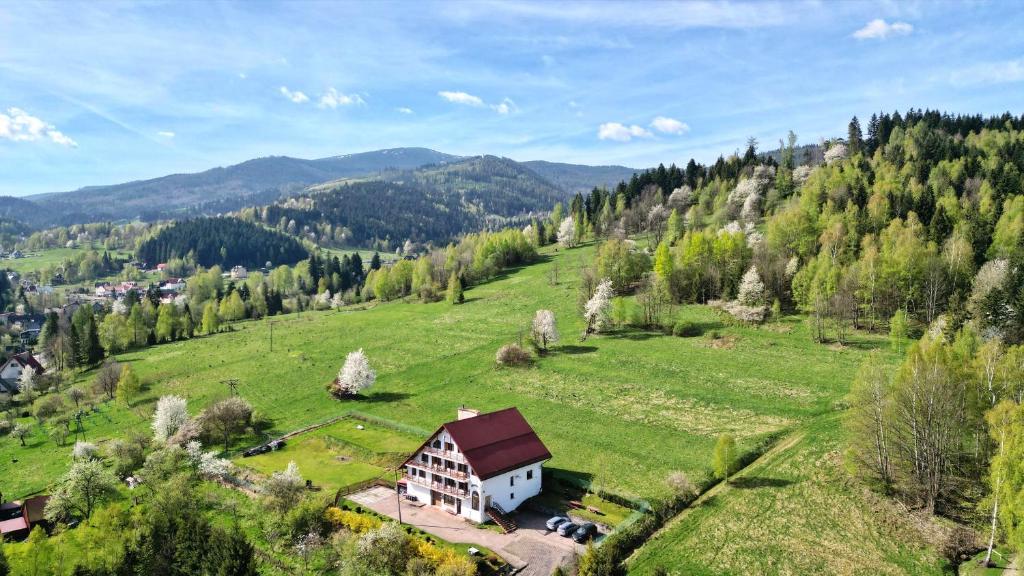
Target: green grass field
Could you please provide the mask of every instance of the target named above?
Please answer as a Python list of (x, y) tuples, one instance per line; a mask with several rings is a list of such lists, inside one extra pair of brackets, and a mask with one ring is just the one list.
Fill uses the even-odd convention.
[[(84, 253), (91, 249), (87, 246), (73, 248), (55, 248), (36, 251), (26, 251), (26, 257), (17, 259), (0, 259), (0, 269), (10, 269), (22, 273), (40, 270), (47, 267), (61, 265), (66, 260)], [(111, 252), (111, 256), (124, 257), (130, 253), (117, 250)], [(97, 244), (92, 247), (102, 255), (103, 249), (102, 245)]]
[(716, 486), (636, 552), (629, 562), (629, 574), (650, 575), (659, 567), (674, 575), (777, 574), (907, 574), (924, 575), (949, 573), (935, 551), (928, 548), (918, 530), (893, 503), (851, 482), (842, 465), (842, 426), (838, 415), (825, 415), (780, 441), (774, 449), (732, 479), (731, 483)]
[[(643, 332), (611, 334), (578, 341), (583, 324), (576, 311), (576, 266), (594, 253), (589, 247), (555, 254), (561, 282), (555, 287), (547, 283), (551, 261), (507, 273), (503, 278), (468, 290), (465, 305), (402, 303), (378, 305), (367, 310), (308, 313), (274, 318), (274, 351), (269, 350), (269, 324), (265, 321), (239, 323), (233, 332), (163, 345), (122, 355), (118, 359), (133, 366), (149, 387), (132, 409), (109, 405), (87, 430), (90, 440), (99, 441), (136, 429), (146, 430), (154, 402), (163, 393), (186, 396), (194, 412), (229, 393), (222, 380), (238, 378), (241, 394), (272, 419), (279, 434), (355, 410), (428, 430), (452, 418), (461, 403), (487, 411), (517, 405), (555, 454), (548, 466), (591, 478), (598, 487), (642, 497), (663, 493), (665, 476), (674, 469), (704, 475), (717, 434), (735, 433), (742, 448), (749, 448), (765, 436), (825, 412), (843, 395), (865, 349), (884, 345), (884, 338), (856, 334), (850, 347), (838, 350), (812, 343), (798, 318), (771, 327), (722, 327), (713, 311), (700, 305), (682, 308), (678, 314), (719, 332), (732, 347), (716, 347), (708, 337), (678, 338)], [(563, 340), (530, 369), (496, 369), (493, 356), (500, 345), (518, 338), (538, 308), (554, 310)], [(8, 438), (0, 451), (0, 461), (20, 460), (4, 471), (11, 493), (43, 485), (54, 475), (37, 473), (62, 469), (68, 458), (38, 433), (27, 451)], [(378, 383), (364, 398), (346, 401), (333, 400), (325, 390), (349, 351), (364, 348), (378, 374)]]
[[(247, 458), (239, 457), (234, 460), (237, 465), (268, 475), (285, 469), (289, 462), (294, 461), (305, 478), (312, 480), (315, 485), (331, 491), (362, 482), (393, 474), (394, 467), (399, 465), (406, 455), (419, 447), (423, 439), (378, 425), (350, 418), (345, 418), (335, 423), (300, 435), (289, 440), (283, 449)], [(362, 425), (363, 429), (357, 429), (356, 425)]]
[[(652, 332), (622, 331), (578, 340), (584, 325), (576, 309), (577, 267), (593, 258), (593, 246), (546, 252), (542, 263), (507, 272), (493, 281), (467, 290), (465, 304), (397, 302), (362, 309), (305, 313), (274, 318), (272, 352), (268, 321), (240, 322), (233, 331), (124, 354), (118, 359), (132, 365), (148, 387), (131, 409), (107, 404), (87, 424), (88, 439), (98, 443), (134, 430), (147, 431), (155, 399), (166, 393), (188, 397), (192, 413), (228, 394), (224, 379), (239, 378), (241, 395), (273, 420), (274, 433), (280, 434), (355, 411), (428, 432), (453, 417), (461, 404), (487, 411), (517, 405), (554, 455), (547, 468), (591, 481), (593, 487), (644, 499), (667, 493), (665, 478), (680, 469), (697, 482), (707, 475), (716, 436), (726, 432), (736, 435), (741, 450), (750, 450), (767, 437), (790, 431), (833, 412), (868, 350), (881, 349), (884, 362), (897, 362), (883, 336), (854, 333), (846, 348), (813, 344), (801, 319), (795, 316), (762, 327), (724, 326), (711, 308), (684, 306), (677, 313), (721, 337), (676, 338)], [(38, 431), (23, 449), (13, 437), (0, 440), (0, 463), (6, 495), (39, 490), (67, 468), (70, 447), (56, 447)], [(521, 337), (539, 308), (554, 310), (563, 339), (530, 368), (495, 368), (494, 358), (497, 347)], [(349, 352), (363, 347), (378, 375), (377, 385), (357, 400), (335, 401), (326, 390)], [(698, 558), (699, 545), (683, 536), (666, 539), (660, 551), (645, 552), (636, 565), (639, 573), (666, 557), (678, 558), (679, 566), (725, 566), (723, 555)], [(839, 551), (795, 558), (757, 552), (777, 545), (772, 532), (751, 530), (741, 542), (747, 551), (735, 561), (774, 558), (780, 566), (812, 566)], [(840, 441), (834, 436), (807, 433), (808, 443), (790, 474), (819, 474), (816, 463), (825, 453), (836, 459)], [(293, 458), (305, 472), (313, 475), (318, 461), (307, 456), (323, 450), (297, 441), (295, 459), (282, 452), (264, 470), (280, 470)], [(816, 524), (803, 527), (828, 539), (845, 537), (847, 523), (837, 514), (825, 514)], [(776, 498), (774, 489), (736, 491), (752, 514)], [(713, 537), (733, 525), (704, 511), (707, 521), (698, 524)], [(837, 471), (828, 487), (807, 496), (842, 497), (846, 490)], [(369, 434), (353, 439), (343, 428), (338, 439), (373, 451), (378, 444)], [(891, 568), (907, 565), (906, 550), (894, 549), (878, 563)], [(331, 486), (371, 471), (355, 470), (314, 480)], [(785, 503), (788, 492), (809, 483), (779, 486), (779, 503)], [(807, 509), (830, 509), (828, 499), (813, 501)], [(557, 264), (559, 284), (549, 285), (549, 271)], [(868, 513), (852, 504), (835, 509)], [(779, 511), (779, 522), (799, 510)], [(799, 509), (799, 499), (794, 495), (788, 506)]]

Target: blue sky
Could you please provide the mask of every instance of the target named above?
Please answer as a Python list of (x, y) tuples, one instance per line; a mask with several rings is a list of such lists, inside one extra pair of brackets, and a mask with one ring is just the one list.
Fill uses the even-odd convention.
[(64, 2), (0, 2), (0, 194), (30, 194), (196, 171), (267, 155), (319, 157), (391, 147), (424, 146), (455, 154), (494, 154), (517, 158), (642, 167), (664, 162), (709, 161), (740, 148), (751, 135), (769, 149), (792, 128), (803, 143), (844, 134), (850, 116), (860, 115), (864, 124), (872, 111), (927, 107), (966, 113), (1024, 113), (1024, 11), (1015, 3), (868, 2), (644, 3), (414, 2), (80, 3)]

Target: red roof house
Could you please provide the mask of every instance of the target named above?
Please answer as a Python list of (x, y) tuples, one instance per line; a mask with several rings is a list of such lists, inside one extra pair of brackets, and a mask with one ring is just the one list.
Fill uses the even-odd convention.
[(404, 464), (406, 474), (404, 480), (408, 496), (477, 522), (482, 522), (514, 510), (524, 501), (541, 492), (541, 466), (553, 456), (521, 413), (515, 407), (484, 414), (463, 408), (459, 410), (459, 419), (443, 424)]

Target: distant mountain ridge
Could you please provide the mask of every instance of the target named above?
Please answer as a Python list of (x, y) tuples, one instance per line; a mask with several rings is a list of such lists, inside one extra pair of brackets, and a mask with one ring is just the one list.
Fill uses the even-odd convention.
[[(310, 187), (326, 183), (335, 184), (348, 179), (382, 178), (395, 179), (396, 175), (427, 167), (442, 167), (467, 158), (424, 148), (395, 148), (309, 160), (284, 156), (269, 156), (196, 173), (178, 174), (112, 185), (88, 186), (75, 191), (38, 194), (18, 199), (17, 211), (10, 216), (35, 228), (101, 221), (182, 219), (196, 216), (222, 214), (249, 206), (266, 205), (302, 193)], [(519, 190), (549, 197), (585, 192), (596, 186), (612, 186), (632, 176), (634, 169), (618, 166), (587, 166), (539, 161), (523, 162), (501, 159), (507, 163), (513, 163), (535, 174), (539, 188), (535, 191)]]

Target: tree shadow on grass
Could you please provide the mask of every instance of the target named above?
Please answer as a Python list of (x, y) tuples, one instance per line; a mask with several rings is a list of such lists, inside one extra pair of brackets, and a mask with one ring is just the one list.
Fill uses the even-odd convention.
[(404, 400), (411, 397), (411, 394), (403, 392), (376, 392), (367, 396), (357, 395), (354, 399), (367, 403), (394, 402)]
[(664, 334), (656, 332), (648, 332), (626, 332), (617, 334), (616, 337), (623, 339), (637, 341), (645, 341), (651, 339), (665, 336)]
[(546, 355), (557, 355), (561, 354), (572, 355), (586, 354), (595, 352), (599, 349), (595, 346), (575, 345), (563, 345), (558, 347), (549, 349)]
[(794, 484), (794, 481), (779, 478), (757, 477), (743, 477), (734, 479), (729, 482), (731, 487), (739, 489), (774, 488), (782, 488)]

